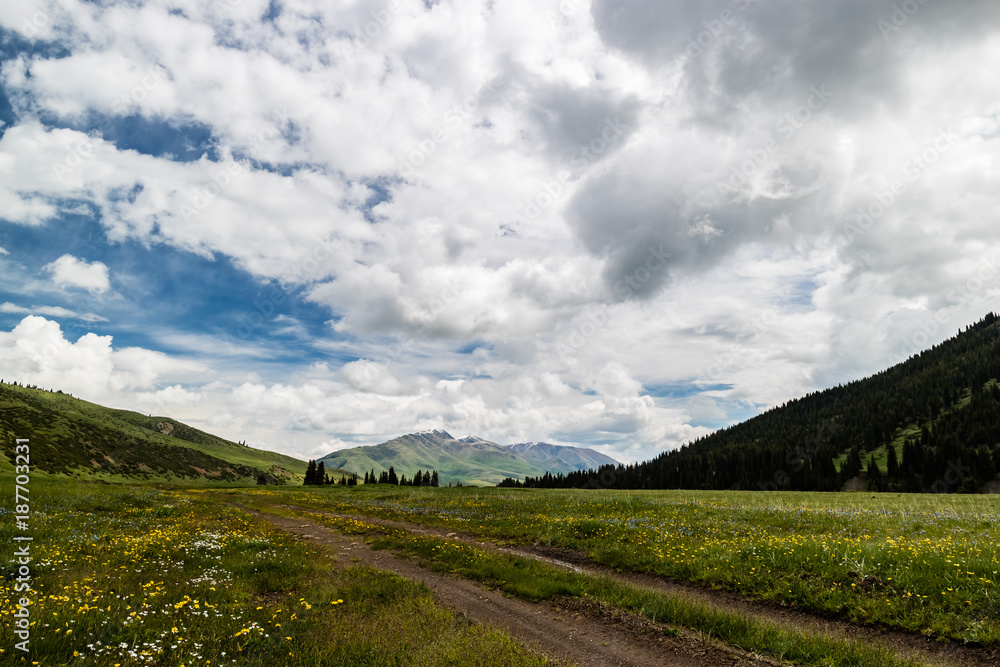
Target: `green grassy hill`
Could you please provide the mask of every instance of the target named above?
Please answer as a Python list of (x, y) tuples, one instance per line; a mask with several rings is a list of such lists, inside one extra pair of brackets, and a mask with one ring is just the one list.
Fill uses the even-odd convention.
[(141, 480), (192, 483), (255, 483), (262, 474), (272, 484), (300, 483), (307, 463), (291, 457), (230, 442), (172, 419), (108, 408), (60, 393), (0, 383), (0, 447), (5, 455), (0, 463), (3, 469), (11, 470), (15, 438), (30, 439), (32, 472), (109, 481)]

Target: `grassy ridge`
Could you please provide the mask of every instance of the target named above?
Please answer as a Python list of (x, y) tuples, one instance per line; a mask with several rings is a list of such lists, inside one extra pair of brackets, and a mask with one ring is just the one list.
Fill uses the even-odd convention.
[(596, 561), (617, 568), (672, 577), (867, 624), (876, 624), (958, 641), (1000, 645), (1000, 497), (988, 496), (661, 491), (655, 492), (386, 488), (377, 486), (341, 490), (250, 492), (263, 498), (315, 509), (421, 523), (503, 541), (557, 546), (584, 551)]
[(0, 447), (8, 460), (13, 453), (13, 438), (30, 438), (33, 468), (43, 473), (118, 481), (141, 479), (159, 481), (193, 480), (254, 483), (259, 475), (266, 474), (272, 482), (298, 481), (305, 472), (305, 462), (279, 454), (238, 445), (170, 419), (111, 409), (63, 394), (0, 383)]
[[(364, 567), (332, 568), (333, 553), (319, 546), (305, 546), (265, 523), (218, 502), (217, 498), (190, 491), (165, 492), (147, 487), (82, 484), (70, 481), (47, 481), (33, 476), (31, 486), (32, 577), (31, 652), (25, 664), (58, 665), (242, 665), (256, 666), (375, 665), (545, 665), (546, 659), (528, 652), (500, 632), (470, 625), (436, 604), (427, 588), (386, 572)], [(17, 594), (7, 565), (0, 586), (0, 614), (11, 619)], [(9, 641), (0, 646), (0, 664), (19, 664), (22, 654)], [(9, 511), (0, 508), (0, 540), (9, 545), (13, 535)], [(14, 496), (7, 476), (0, 485), (0, 495)]]

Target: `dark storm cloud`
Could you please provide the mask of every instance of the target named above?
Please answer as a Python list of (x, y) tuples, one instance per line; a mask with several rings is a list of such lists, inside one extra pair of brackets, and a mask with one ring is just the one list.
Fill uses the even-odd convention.
[(628, 97), (618, 100), (610, 98), (605, 92), (594, 88), (576, 88), (561, 84), (547, 84), (537, 86), (530, 92), (528, 114), (538, 128), (550, 157), (560, 161), (568, 161), (579, 167), (594, 162), (621, 146), (636, 127), (640, 105), (634, 97)]

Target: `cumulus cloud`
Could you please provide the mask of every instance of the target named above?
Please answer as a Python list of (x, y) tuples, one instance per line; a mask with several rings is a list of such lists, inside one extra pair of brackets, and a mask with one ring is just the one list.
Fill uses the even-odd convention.
[[(17, 117), (0, 138), (0, 216), (20, 232), (73, 233), (67, 216), (89, 216), (110, 245), (166, 246), (211, 261), (230, 261), (253, 281), (275, 281), (303, 299), (270, 323), (311, 354), (265, 378), (268, 344), (242, 345), (236, 355), (209, 332), (154, 331), (153, 342), (200, 358), (226, 358), (210, 386), (195, 367), (173, 375), (157, 352), (114, 350), (107, 337), (53, 338), (49, 320), (26, 317), (7, 337), (26, 338), (28, 327), (52, 339), (59, 363), (8, 348), (10, 370), (83, 388), (81, 377), (95, 377), (94, 395), (168, 406), (240, 439), (257, 438), (315, 456), (317, 447), (375, 441), (411, 429), (444, 427), (500, 440), (558, 440), (608, 445), (620, 459), (641, 458), (703, 433), (727, 411), (743, 413), (871, 372), (937, 341), (995, 306), (1000, 227), (996, 168), (1000, 110), (994, 94), (1000, 8), (994, 2), (926, 3), (900, 15), (893, 0), (649, 1), (430, 3), (402, 0), (377, 29), (364, 30), (386, 3), (184, 3), (23, 3), (0, 9), (0, 24), (30, 41), (58, 42), (66, 51), (26, 50), (3, 62), (0, 79)], [(109, 266), (79, 258), (72, 246), (45, 270), (57, 287), (111, 293)], [(135, 117), (177, 140), (200, 136), (187, 158), (156, 151), (111, 130)], [(40, 303), (37, 286), (22, 285), (0, 313), (81, 319), (98, 317)], [(327, 323), (301, 320), (298, 307), (322, 308)], [(3, 244), (21, 262), (31, 262), (13, 236)]]
[(51, 274), (53, 282), (59, 287), (76, 287), (85, 289), (93, 293), (101, 293), (106, 292), (110, 289), (109, 270), (107, 266), (98, 261), (90, 263), (70, 255), (63, 255), (51, 263), (45, 266), (44, 270)]

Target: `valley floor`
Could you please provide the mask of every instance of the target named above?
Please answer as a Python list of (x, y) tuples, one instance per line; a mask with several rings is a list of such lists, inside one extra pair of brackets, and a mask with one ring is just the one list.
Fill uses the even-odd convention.
[[(32, 487), (31, 652), (23, 655), (10, 633), (0, 645), (0, 664), (85, 665), (293, 665), (796, 665), (839, 666), (994, 665), (1000, 663), (997, 500), (983, 497), (810, 494), (561, 491), (379, 487), (175, 489), (48, 480)], [(14, 568), (7, 564), (0, 592), (0, 614), (13, 615), (19, 599)], [(0, 540), (11, 543), (12, 516), (4, 512)], [(0, 492), (14, 494), (4, 479)]]

